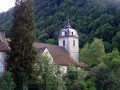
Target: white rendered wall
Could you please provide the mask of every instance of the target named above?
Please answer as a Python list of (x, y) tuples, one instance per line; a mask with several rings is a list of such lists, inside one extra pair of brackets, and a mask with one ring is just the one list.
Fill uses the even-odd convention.
[(0, 32), (0, 41), (3, 42), (4, 42), (4, 33), (2, 32)]
[(51, 61), (49, 62), (54, 63), (53, 60), (53, 59), (47, 48), (46, 48), (42, 54), (48, 56), (48, 59), (49, 57)]
[(0, 52), (0, 65), (4, 65), (6, 57), (6, 54), (4, 52)]
[[(78, 61), (79, 59), (79, 43), (78, 38), (74, 37), (69, 37), (68, 39), (69, 43), (68, 48), (69, 46), (69, 51), (70, 55), (74, 58), (74, 60)], [(75, 46), (73, 45), (73, 41), (75, 41)]]
[(60, 69), (63, 73), (67, 73), (67, 66), (60, 66)]
[(6, 54), (4, 52), (0, 52), (0, 66), (4, 67), (3, 68), (4, 71), (5, 60), (6, 58)]

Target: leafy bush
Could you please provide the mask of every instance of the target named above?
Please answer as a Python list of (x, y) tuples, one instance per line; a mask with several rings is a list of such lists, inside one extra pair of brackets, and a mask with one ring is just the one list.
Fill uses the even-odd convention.
[(0, 90), (14, 90), (15, 86), (15, 83), (13, 81), (12, 76), (10, 72), (6, 72), (6, 73), (2, 75), (1, 73), (0, 76)]

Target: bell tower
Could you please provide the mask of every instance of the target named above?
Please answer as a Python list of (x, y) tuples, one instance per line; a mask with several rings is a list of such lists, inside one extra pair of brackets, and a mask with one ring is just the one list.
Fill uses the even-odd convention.
[(58, 41), (59, 39), (59, 46), (61, 46), (65, 47), (65, 48), (68, 52), (73, 58), (75, 60), (78, 62), (79, 60), (79, 41), (78, 34), (75, 29), (72, 28), (69, 23), (69, 19), (67, 22), (67, 24), (64, 29), (61, 30), (59, 34)]

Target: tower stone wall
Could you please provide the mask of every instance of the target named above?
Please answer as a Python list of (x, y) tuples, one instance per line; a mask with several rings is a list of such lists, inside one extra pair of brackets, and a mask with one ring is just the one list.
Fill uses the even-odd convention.
[(66, 27), (60, 31), (58, 41), (59, 39), (59, 46), (61, 46), (65, 47), (65, 48), (68, 52), (73, 58), (74, 60), (79, 61), (79, 40), (78, 35), (76, 31), (77, 30), (72, 29), (72, 28), (69, 24), (69, 22), (68, 22)]

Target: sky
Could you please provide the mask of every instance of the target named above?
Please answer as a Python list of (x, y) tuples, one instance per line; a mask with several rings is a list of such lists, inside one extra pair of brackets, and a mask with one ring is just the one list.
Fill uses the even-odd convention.
[(3, 12), (7, 11), (8, 10), (13, 7), (14, 7), (14, 4), (15, 0), (1, 0), (0, 3), (0, 13)]

